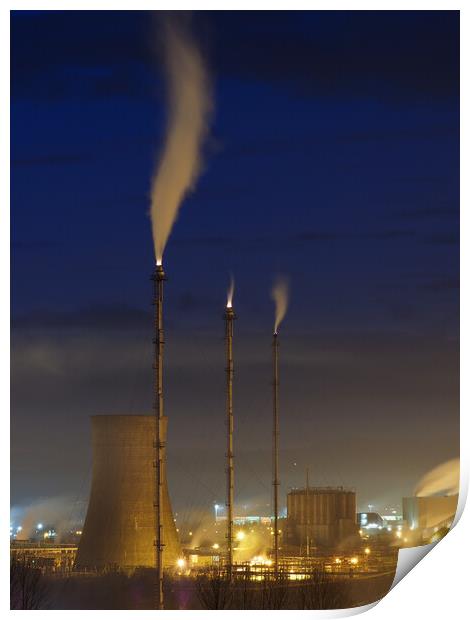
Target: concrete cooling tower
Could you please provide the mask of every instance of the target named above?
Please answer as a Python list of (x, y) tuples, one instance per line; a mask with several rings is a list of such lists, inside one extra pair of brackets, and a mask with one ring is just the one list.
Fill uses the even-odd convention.
[[(154, 463), (155, 453), (154, 445), (156, 422), (154, 416), (132, 415), (106, 415), (92, 417), (92, 434), (93, 468), (90, 500), (75, 565), (76, 570), (89, 570), (116, 567), (128, 570), (140, 567), (155, 567), (156, 560), (155, 545), (155, 529), (156, 517), (154, 504), (156, 496), (156, 479)], [(181, 550), (173, 517), (167, 485), (166, 472), (163, 472), (163, 524), (164, 540), (163, 561), (164, 567), (174, 567), (181, 554)], [(164, 418), (163, 439), (166, 438), (166, 418)]]

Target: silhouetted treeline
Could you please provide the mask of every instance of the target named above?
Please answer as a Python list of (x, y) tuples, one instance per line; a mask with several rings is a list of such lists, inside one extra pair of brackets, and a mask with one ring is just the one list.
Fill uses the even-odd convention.
[(14, 610), (25, 609), (43, 609), (47, 608), (48, 596), (48, 584), (42, 572), (39, 568), (35, 567), (33, 561), (21, 556), (16, 556), (11, 559), (10, 566), (10, 609)]
[(347, 608), (354, 605), (350, 591), (350, 579), (339, 579), (321, 569), (314, 569), (307, 579), (296, 581), (291, 581), (287, 572), (280, 570), (274, 579), (272, 574), (260, 575), (254, 582), (250, 573), (235, 577), (231, 582), (223, 572), (215, 570), (199, 575), (196, 580), (196, 589), (199, 601), (203, 608), (208, 609), (329, 609)]
[[(393, 579), (392, 573), (375, 577), (361, 578), (333, 575), (321, 569), (314, 569), (307, 578), (297, 581), (290, 579), (287, 573), (280, 571), (276, 580), (272, 575), (257, 575), (257, 581), (252, 580), (253, 575), (248, 572), (235, 575), (231, 583), (222, 571), (211, 569), (195, 578), (180, 576), (172, 578), (166, 574), (164, 582), (165, 609), (333, 609), (353, 607), (376, 601), (387, 593)], [(62, 576), (56, 575), (40, 576), (38, 580), (28, 578), (30, 595), (25, 597), (26, 604), (35, 606), (14, 608), (87, 609), (155, 609), (155, 571), (148, 569), (128, 574), (118, 571), (112, 571), (99, 575), (94, 574)]]

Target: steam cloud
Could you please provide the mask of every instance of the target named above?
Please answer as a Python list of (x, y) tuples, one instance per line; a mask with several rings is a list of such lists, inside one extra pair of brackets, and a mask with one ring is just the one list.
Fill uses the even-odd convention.
[(414, 495), (423, 497), (441, 493), (445, 493), (449, 495), (458, 494), (459, 490), (460, 462), (458, 458), (455, 458), (441, 464), (430, 471), (422, 478), (416, 487)]
[(59, 539), (66, 534), (75, 523), (83, 519), (83, 514), (73, 516), (76, 511), (75, 507), (76, 503), (72, 497), (65, 496), (39, 500), (27, 507), (21, 520), (22, 531), (17, 534), (17, 540), (28, 540), (34, 533), (38, 523), (43, 523), (44, 527), (53, 526)]
[(232, 306), (234, 291), (235, 285), (233, 276), (231, 276), (230, 283), (227, 293), (227, 308), (231, 308)]
[(212, 107), (210, 83), (202, 57), (194, 42), (182, 27), (168, 22), (165, 26), (164, 36), (166, 73), (168, 86), (168, 100), (169, 110), (165, 144), (158, 166), (152, 181), (151, 198), (151, 219), (157, 263), (161, 263), (165, 247), (183, 198), (193, 188), (201, 169), (201, 148), (208, 131), (208, 125)]
[(275, 303), (275, 312), (274, 333), (277, 333), (280, 325), (285, 316), (287, 310), (289, 298), (289, 284), (287, 278), (283, 277), (279, 277), (275, 283), (271, 293), (272, 298)]

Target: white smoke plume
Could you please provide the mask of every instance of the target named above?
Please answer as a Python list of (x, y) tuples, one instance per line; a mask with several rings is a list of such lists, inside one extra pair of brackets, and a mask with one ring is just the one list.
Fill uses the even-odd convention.
[(230, 283), (229, 287), (227, 291), (227, 308), (231, 308), (232, 306), (234, 292), (235, 284), (233, 276), (231, 276)]
[(37, 524), (42, 523), (46, 529), (50, 526), (54, 527), (59, 540), (66, 534), (76, 521), (82, 519), (83, 515), (77, 515), (76, 502), (73, 498), (64, 496), (44, 499), (40, 499), (25, 508), (23, 516), (20, 520), (20, 524), (22, 529), (17, 536), (17, 540), (24, 540), (28, 539), (34, 534)]
[(160, 160), (152, 181), (151, 198), (151, 219), (157, 263), (161, 263), (166, 244), (183, 199), (193, 187), (201, 170), (201, 148), (208, 131), (208, 126), (212, 109), (212, 102), (210, 82), (204, 62), (200, 52), (186, 30), (172, 22), (165, 22), (164, 28), (165, 65), (168, 88), (168, 103), (169, 109), (165, 143)]
[(279, 276), (277, 279), (272, 290), (271, 295), (275, 303), (275, 312), (274, 333), (277, 333), (280, 325), (286, 314), (289, 300), (289, 283), (286, 277)]
[(459, 493), (460, 462), (457, 457), (446, 462), (441, 464), (425, 474), (416, 487), (414, 492), (415, 496), (419, 496), (423, 497), (438, 494), (442, 494), (453, 495)]

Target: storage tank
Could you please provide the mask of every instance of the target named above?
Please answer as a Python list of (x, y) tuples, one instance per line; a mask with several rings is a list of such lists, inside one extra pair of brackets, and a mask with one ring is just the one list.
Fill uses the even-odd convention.
[(452, 522), (456, 512), (458, 501), (458, 495), (449, 495), (447, 496), (427, 496), (409, 497), (403, 498), (403, 516), (410, 529), (425, 529), (435, 527), (446, 521)]
[[(87, 514), (78, 550), (75, 568), (79, 570), (118, 567), (126, 570), (141, 567), (155, 567), (156, 562), (155, 545), (155, 517), (156, 479), (154, 463), (155, 453), (154, 443), (156, 418), (150, 415), (100, 415), (92, 417), (92, 441), (93, 465), (91, 491)], [(164, 542), (163, 561), (165, 567), (174, 567), (181, 554), (181, 550), (173, 517), (165, 472), (164, 471), (163, 516)], [(163, 438), (166, 438), (166, 418), (164, 418)]]
[(356, 516), (356, 495), (354, 490), (338, 487), (309, 487), (290, 491), (287, 497), (287, 516), (288, 538), (291, 544), (301, 543), (306, 540), (307, 535), (314, 544), (322, 546), (335, 546), (358, 530), (355, 524)]

